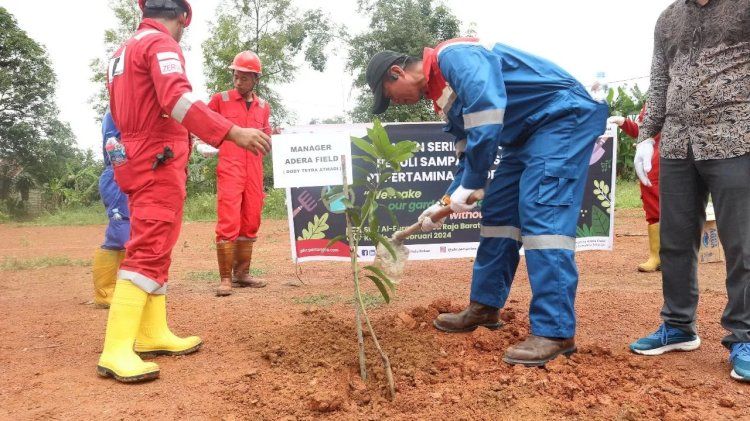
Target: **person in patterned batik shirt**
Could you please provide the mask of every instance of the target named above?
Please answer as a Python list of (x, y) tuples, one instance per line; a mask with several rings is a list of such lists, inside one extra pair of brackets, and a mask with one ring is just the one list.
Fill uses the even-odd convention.
[(750, 8), (750, 0), (676, 0), (662, 14), (656, 24), (648, 112), (640, 129), (635, 161), (636, 170), (642, 183), (649, 185), (648, 174), (654, 149), (653, 137), (661, 131), (660, 151), (661, 263), (664, 302), (661, 312), (663, 323), (655, 333), (630, 344), (631, 351), (644, 355), (656, 355), (675, 350), (689, 351), (699, 347), (700, 341), (696, 327), (696, 311), (698, 300), (697, 257), (709, 194), (713, 199), (719, 235), (726, 254), (727, 289), (728, 301), (720, 322), (729, 333), (721, 343), (730, 350), (731, 377), (741, 381), (750, 381)]

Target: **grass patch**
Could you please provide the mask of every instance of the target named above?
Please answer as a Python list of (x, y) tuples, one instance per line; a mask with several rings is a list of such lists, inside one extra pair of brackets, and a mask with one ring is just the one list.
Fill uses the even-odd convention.
[(72, 259), (68, 257), (42, 257), (30, 259), (21, 259), (5, 257), (0, 263), (0, 270), (11, 271), (57, 267), (85, 267), (91, 265), (91, 261), (88, 260)]
[(294, 298), (293, 302), (297, 304), (309, 305), (313, 305), (322, 307), (326, 307), (332, 304), (336, 303), (340, 301), (340, 297), (332, 295), (326, 294), (319, 294), (302, 297)]
[(199, 193), (187, 197), (184, 208), (184, 221), (214, 221), (217, 219), (216, 212), (217, 201), (216, 200), (216, 195), (212, 193)]
[[(106, 224), (108, 220), (104, 206), (98, 203), (91, 206), (63, 209), (50, 213), (46, 213), (29, 222), (16, 223), (19, 226), (99, 225)], [(212, 193), (201, 193), (188, 196), (185, 205), (184, 220), (196, 222), (201, 221), (216, 221), (216, 195)], [(616, 204), (616, 209), (629, 209), (642, 207), (638, 181), (631, 181), (618, 178), (616, 182), (617, 193)], [(272, 220), (287, 219), (286, 193), (284, 189), (271, 189), (266, 193), (262, 218)]]
[[(206, 282), (214, 282), (220, 279), (218, 271), (192, 271), (185, 274), (185, 279), (189, 281)], [(250, 272), (253, 277), (259, 277), (268, 272), (264, 269), (256, 268), (251, 268)]]
[[(89, 206), (63, 209), (45, 213), (28, 222), (15, 222), (14, 226), (56, 226), (99, 225), (108, 224), (108, 219), (104, 205), (97, 203)], [(188, 196), (185, 203), (184, 212), (184, 221), (196, 222), (207, 221), (216, 221), (216, 195), (212, 193), (200, 193)], [(287, 219), (286, 194), (285, 189), (271, 189), (266, 193), (262, 217), (267, 220)], [(12, 222), (9, 216), (0, 215), (0, 223)]]
[(90, 205), (92, 206), (63, 209), (53, 212), (46, 212), (32, 221), (18, 224), (22, 226), (29, 225), (38, 226), (91, 225), (106, 224), (108, 221), (105, 208), (100, 204)]
[(218, 271), (192, 271), (185, 274), (185, 279), (189, 281), (198, 281), (213, 282), (219, 280), (219, 275)]
[(640, 189), (638, 181), (630, 181), (617, 178), (616, 183), (616, 209), (626, 209), (641, 208), (642, 206)]
[[(217, 219), (216, 208), (216, 195), (212, 193), (200, 193), (188, 197), (185, 204), (184, 221), (214, 221)], [(287, 215), (286, 201), (286, 194), (285, 189), (271, 189), (266, 194), (263, 207), (262, 218), (274, 220), (281, 219), (286, 219)]]
[[(340, 296), (327, 294), (317, 294), (302, 297), (294, 298), (293, 302), (297, 304), (310, 305), (325, 307), (338, 303), (345, 302), (350, 305), (354, 305), (354, 299), (350, 298), (345, 300)], [(383, 297), (379, 293), (362, 292), (363, 305), (368, 309), (378, 307), (385, 304)], [(391, 296), (392, 300), (395, 298)]]
[(263, 213), (263, 218), (276, 220), (281, 219), (287, 219), (286, 193), (285, 189), (272, 189), (267, 192), (264, 202)]
[(258, 277), (265, 275), (267, 272), (267, 270), (253, 267), (253, 268), (250, 269), (250, 274), (255, 277), (257, 276)]
[[(384, 299), (379, 292), (375, 293), (366, 292), (362, 292), (362, 302), (366, 309), (369, 309), (381, 306), (381, 305), (386, 304)], [(389, 294), (391, 301), (394, 301), (396, 298), (394, 294)], [(348, 302), (354, 306), (354, 300), (352, 297)]]

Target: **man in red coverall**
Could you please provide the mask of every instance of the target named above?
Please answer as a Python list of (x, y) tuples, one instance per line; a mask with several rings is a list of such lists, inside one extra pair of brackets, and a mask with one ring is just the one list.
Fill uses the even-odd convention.
[[(660, 246), (659, 223), (660, 218), (659, 197), (659, 154), (654, 152), (651, 162), (652, 169), (648, 174), (648, 178), (653, 186), (647, 186), (639, 182), (643, 207), (648, 225), (649, 247), (649, 257), (647, 261), (638, 265), (638, 270), (642, 272), (654, 272), (660, 269)], [(616, 124), (622, 129), (625, 134), (635, 139), (638, 139), (639, 127), (645, 117), (646, 109), (645, 103), (636, 122), (620, 116), (614, 116), (609, 118), (607, 122)], [(655, 143), (654, 148), (658, 149), (660, 137), (658, 133), (654, 138)]]
[(270, 137), (260, 130), (238, 127), (195, 98), (184, 71), (184, 58), (178, 42), (193, 16), (187, 0), (138, 0), (144, 18), (135, 34), (116, 51), (109, 63), (108, 84), (111, 111), (115, 122), (121, 133), (121, 141), (107, 150), (119, 186), (128, 196), (131, 218), (131, 239), (126, 243), (127, 255), (121, 264), (109, 313), (103, 350), (96, 371), (103, 376), (111, 376), (120, 381), (131, 382), (153, 379), (159, 376), (159, 367), (154, 362), (144, 362), (139, 355), (181, 355), (197, 351), (203, 342), (196, 336), (181, 338), (174, 335), (167, 326), (165, 295), (172, 250), (180, 231), (184, 201), (189, 149), (188, 130), (213, 145), (220, 146), (225, 139), (256, 153), (264, 154), (270, 152)]
[[(217, 168), (217, 184), (218, 188), (216, 238), (217, 257), (220, 274), (220, 284), (216, 292), (216, 296), (227, 296), (232, 294), (232, 283), (238, 286), (260, 288), (266, 286), (265, 282), (253, 278), (250, 273), (253, 250), (261, 220), (263, 201), (265, 194), (263, 188), (263, 166), (262, 157), (252, 154), (232, 143), (223, 143), (219, 151), (219, 162)], [(262, 72), (262, 65), (258, 56), (249, 50), (238, 53), (229, 67), (233, 72), (233, 84), (235, 89), (214, 94), (207, 106), (239, 126), (257, 128), (270, 136), (271, 130), (269, 119), (271, 110), (269, 104), (255, 94), (254, 89)]]

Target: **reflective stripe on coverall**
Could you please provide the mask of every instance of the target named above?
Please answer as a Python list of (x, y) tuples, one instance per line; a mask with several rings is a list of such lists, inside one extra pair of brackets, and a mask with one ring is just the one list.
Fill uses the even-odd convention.
[(102, 135), (103, 141), (102, 146), (104, 165), (104, 169), (99, 179), (99, 192), (107, 211), (108, 223), (105, 233), (105, 237), (104, 242), (101, 247), (108, 250), (123, 250), (130, 235), (130, 216), (128, 205), (127, 197), (121, 190), (115, 181), (113, 168), (106, 150), (107, 139), (112, 137), (120, 139), (120, 133), (115, 125), (110, 112), (108, 110), (103, 119), (102, 126)]
[[(239, 239), (256, 239), (260, 224), (264, 197), (263, 182), (263, 156), (254, 154), (230, 142), (224, 142), (220, 148), (217, 169), (217, 212), (216, 241), (233, 241)], [(245, 100), (235, 89), (214, 94), (207, 106), (222, 115), (232, 122), (241, 127), (262, 129), (266, 134), (271, 135), (270, 120), (270, 107), (267, 102), (253, 93), (250, 108), (246, 106)]]
[(119, 186), (128, 196), (131, 214), (131, 238), (126, 245), (127, 253), (117, 277), (130, 281), (148, 293), (156, 294), (165, 293), (172, 249), (180, 233), (184, 202), (189, 146), (188, 130), (212, 146), (218, 147), (231, 128), (232, 123), (207, 108), (206, 104), (195, 98), (184, 71), (184, 58), (180, 47), (163, 24), (148, 17), (142, 21), (138, 30), (112, 57), (108, 72), (110, 103), (113, 118), (122, 135), (122, 145), (127, 159), (119, 163), (113, 162), (115, 177)]
[(519, 262), (519, 248), (524, 245), (530, 283), (533, 294), (529, 311), (532, 335), (569, 339), (575, 335), (575, 316), (574, 303), (578, 277), (575, 261), (576, 227), (584, 190), (589, 160), (597, 137), (604, 132), (608, 110), (606, 104), (597, 103), (574, 78), (553, 63), (499, 43), (483, 46), (475, 37), (448, 40), (434, 49), (426, 48), (423, 57), (425, 75), (428, 80), (427, 94), (447, 123), (444, 130), (456, 135), (456, 149), (464, 154), (449, 193), (460, 185), (469, 189), (484, 188), (499, 146), (503, 148), (499, 167), (488, 187), (482, 207), (482, 222), (479, 245), (473, 271), (471, 301), (499, 308), (504, 306)]

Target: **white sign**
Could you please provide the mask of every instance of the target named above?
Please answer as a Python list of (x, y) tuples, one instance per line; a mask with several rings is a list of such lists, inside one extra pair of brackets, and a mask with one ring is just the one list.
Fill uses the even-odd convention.
[(273, 160), (274, 188), (283, 188), (317, 186), (330, 186), (343, 184), (343, 180), (341, 156), (343, 155), (346, 163), (348, 183), (352, 183), (351, 143), (349, 132), (340, 132), (316, 133), (300, 133), (276, 135), (273, 138)]

